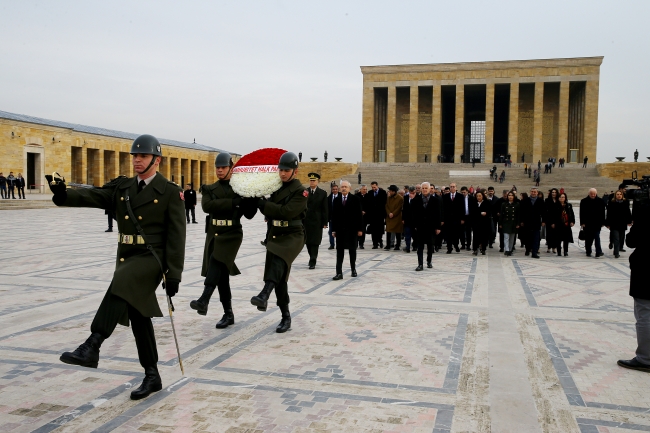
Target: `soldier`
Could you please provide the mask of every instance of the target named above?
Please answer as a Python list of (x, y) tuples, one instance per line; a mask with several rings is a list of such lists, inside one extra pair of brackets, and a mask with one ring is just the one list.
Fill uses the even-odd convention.
[(287, 283), (292, 263), (301, 251), (304, 244), (304, 228), (302, 222), (306, 213), (308, 193), (296, 177), (298, 170), (298, 158), (293, 152), (286, 152), (281, 157), (278, 164), (279, 175), (283, 183), (282, 187), (271, 195), (269, 200), (259, 199), (258, 207), (269, 221), (270, 230), (268, 237), (264, 276), (265, 285), (259, 294), (251, 298), (251, 303), (261, 311), (266, 311), (270, 294), (275, 289), (277, 304), (282, 314), (282, 320), (276, 329), (277, 333), (283, 333), (290, 329), (291, 319), (288, 307), (289, 299)]
[(306, 216), (303, 223), (306, 233), (306, 245), (309, 255), (309, 269), (314, 269), (317, 261), (319, 245), (321, 244), (323, 229), (328, 227), (328, 210), (327, 193), (322, 189), (317, 187), (321, 176), (313, 172), (308, 174), (309, 182), (307, 209)]
[(142, 135), (133, 142), (131, 149), (133, 168), (137, 176), (130, 178), (122, 176), (100, 188), (67, 190), (64, 180), (46, 176), (50, 188), (54, 194), (53, 201), (57, 206), (101, 208), (115, 212), (119, 232), (116, 265), (112, 281), (102, 301), (91, 325), (91, 336), (73, 352), (64, 352), (59, 359), (65, 363), (97, 369), (100, 347), (103, 341), (111, 336), (117, 324), (127, 326), (131, 323), (140, 362), (145, 371), (145, 377), (140, 387), (131, 392), (131, 399), (138, 400), (162, 389), (162, 383), (157, 367), (158, 355), (151, 317), (163, 317), (154, 292), (166, 273), (165, 291), (172, 298), (178, 291), (184, 262), (186, 231), (182, 190), (156, 171), (162, 158), (161, 147), (157, 139), (150, 135)]
[(207, 314), (209, 301), (216, 287), (218, 287), (219, 297), (225, 313), (216, 325), (216, 329), (222, 329), (234, 324), (234, 317), (231, 300), (232, 298), (229, 281), (229, 277), (241, 274), (234, 261), (243, 239), (243, 233), (240, 219), (243, 214), (248, 219), (253, 218), (256, 212), (255, 202), (248, 199), (243, 199), (233, 191), (230, 185), (230, 180), (232, 173), (233, 162), (230, 153), (222, 152), (215, 158), (215, 168), (218, 181), (211, 185), (203, 185), (200, 190), (202, 194), (201, 204), (203, 211), (209, 214), (207, 223), (203, 262), (201, 274), (205, 279), (203, 292), (199, 299), (191, 301), (190, 307), (202, 316)]

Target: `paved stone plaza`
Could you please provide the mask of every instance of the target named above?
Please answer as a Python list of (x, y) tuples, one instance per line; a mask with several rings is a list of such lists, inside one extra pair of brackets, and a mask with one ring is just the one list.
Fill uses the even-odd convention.
[[(243, 433), (262, 432), (556, 432), (611, 433), (650, 431), (650, 375), (617, 367), (616, 359), (633, 357), (636, 344), (632, 300), (628, 295), (628, 252), (616, 261), (608, 251), (602, 259), (587, 259), (577, 244), (572, 245), (569, 258), (553, 256), (542, 250), (540, 261), (525, 257), (520, 249), (511, 258), (489, 249), (487, 256), (434, 254), (434, 268), (416, 273), (416, 254), (368, 249), (358, 251), (358, 277), (334, 281), (335, 252), (322, 243), (317, 270), (308, 271), (306, 250), (294, 264), (289, 285), (293, 323), (286, 335), (273, 332), (281, 317), (277, 307), (260, 314), (248, 300), (262, 288), (265, 225), (259, 215), (244, 225), (245, 238), (237, 262), (243, 275), (231, 278), (236, 325), (223, 331), (213, 328), (222, 313), (215, 294), (207, 317), (197, 315), (188, 305), (202, 293), (201, 263), (204, 235), (202, 224), (189, 225), (185, 271), (176, 303), (175, 321), (186, 374), (181, 377), (168, 318), (154, 319), (165, 389), (142, 401), (130, 401), (129, 389), (140, 384), (143, 376), (130, 330), (120, 326), (103, 346), (98, 370), (66, 365), (58, 361), (61, 351), (74, 349), (87, 338), (91, 320), (109, 284), (115, 260), (115, 233), (105, 233), (106, 219), (101, 210), (62, 208), (0, 211), (3, 224), (0, 281), (0, 432), (183, 431)], [(165, 312), (166, 303), (161, 289), (158, 299)], [(604, 230), (601, 238), (606, 249), (608, 232)]]

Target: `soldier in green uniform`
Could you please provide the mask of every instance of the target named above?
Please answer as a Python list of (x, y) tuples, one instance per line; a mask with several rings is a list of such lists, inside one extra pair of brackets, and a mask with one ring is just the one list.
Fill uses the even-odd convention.
[(286, 152), (281, 157), (278, 164), (279, 175), (283, 183), (280, 189), (272, 194), (268, 200), (260, 199), (258, 205), (261, 212), (268, 219), (270, 229), (266, 246), (267, 250), (264, 274), (265, 284), (260, 294), (251, 298), (251, 303), (261, 311), (266, 311), (270, 294), (275, 289), (277, 304), (282, 314), (281, 321), (275, 331), (279, 333), (283, 333), (290, 329), (291, 323), (289, 308), (289, 299), (287, 283), (292, 263), (301, 251), (304, 244), (304, 229), (302, 221), (306, 213), (308, 193), (296, 177), (298, 170), (298, 158), (293, 152)]
[(162, 158), (160, 142), (152, 135), (142, 135), (133, 142), (131, 149), (133, 168), (137, 176), (130, 178), (122, 176), (100, 188), (71, 190), (66, 188), (65, 181), (46, 176), (53, 194), (53, 202), (58, 206), (99, 208), (113, 211), (116, 215), (119, 234), (115, 269), (113, 278), (90, 327), (91, 336), (74, 351), (63, 353), (60, 358), (61, 362), (97, 369), (100, 347), (104, 340), (110, 337), (118, 323), (125, 326), (131, 324), (140, 362), (145, 371), (145, 377), (140, 387), (131, 392), (131, 398), (137, 400), (163, 388), (157, 367), (158, 355), (151, 317), (163, 317), (155, 293), (165, 273), (167, 295), (171, 297), (177, 293), (184, 264), (186, 229), (182, 189), (156, 172)]
[(195, 310), (201, 315), (206, 315), (210, 299), (216, 287), (218, 287), (219, 297), (224, 310), (224, 314), (221, 320), (216, 324), (216, 328), (221, 329), (234, 324), (234, 315), (232, 309), (229, 275), (238, 276), (240, 272), (235, 263), (235, 259), (242, 242), (243, 234), (240, 218), (244, 215), (247, 219), (252, 219), (257, 211), (254, 200), (242, 198), (234, 192), (230, 185), (233, 163), (230, 153), (223, 152), (216, 156), (215, 168), (218, 181), (211, 185), (203, 185), (201, 189), (202, 197), (201, 204), (203, 211), (209, 214), (207, 224), (207, 228), (201, 275), (205, 277), (203, 293), (199, 299), (191, 301), (190, 307)]
[(328, 227), (328, 213), (327, 192), (317, 186), (321, 176), (313, 172), (308, 174), (309, 182), (307, 210), (306, 216), (303, 222), (306, 233), (306, 245), (309, 255), (309, 269), (314, 269), (317, 261), (319, 246), (321, 243), (323, 229)]

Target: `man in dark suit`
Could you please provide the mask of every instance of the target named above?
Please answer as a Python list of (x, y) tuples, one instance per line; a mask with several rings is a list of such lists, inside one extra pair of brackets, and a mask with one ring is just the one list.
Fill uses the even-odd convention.
[(308, 174), (309, 182), (307, 208), (306, 218), (302, 221), (306, 232), (306, 245), (309, 255), (309, 269), (315, 269), (318, 253), (319, 246), (321, 243), (323, 233), (323, 229), (328, 227), (328, 210), (327, 193), (322, 189), (318, 187), (320, 175), (313, 172)]
[(454, 247), (457, 253), (461, 250), (458, 245), (465, 211), (464, 206), (464, 199), (462, 195), (457, 192), (455, 183), (451, 183), (449, 187), (450, 191), (449, 194), (444, 195), (443, 202), (443, 222), (446, 233), (447, 254), (451, 254)]
[(196, 224), (197, 223), (195, 215), (195, 209), (197, 202), (197, 197), (196, 192), (193, 188), (191, 183), (188, 183), (183, 193), (184, 200), (185, 206), (186, 219), (188, 224), (190, 223), (190, 211), (192, 216), (192, 223)]
[(361, 235), (358, 240), (358, 249), (364, 249), (364, 245), (366, 236), (366, 229), (369, 223), (369, 215), (367, 211), (371, 206), (371, 197), (368, 193), (367, 185), (362, 184), (359, 191), (356, 195), (360, 198), (361, 202), (362, 209), (363, 223), (363, 230)]
[(337, 251), (336, 274), (333, 280), (339, 280), (343, 278), (342, 273), (342, 266), (345, 248), (349, 250), (351, 273), (352, 278), (357, 276), (356, 267), (356, 250), (359, 237), (363, 229), (363, 219), (360, 199), (356, 196), (349, 194), (350, 190), (350, 183), (347, 181), (342, 181), (340, 187), (341, 193), (334, 201), (331, 222), (332, 233), (337, 239)]
[(426, 244), (427, 249), (427, 267), (432, 269), (432, 255), (434, 251), (435, 236), (440, 233), (440, 227), (442, 216), (442, 204), (440, 198), (431, 193), (431, 185), (427, 182), (423, 182), (421, 188), (421, 194), (413, 199), (411, 203), (411, 210), (413, 217), (415, 233), (415, 237), (417, 240), (417, 245), (418, 267), (414, 270), (419, 271), (423, 271), (423, 251)]
[(580, 223), (585, 235), (585, 251), (587, 257), (591, 257), (592, 249), (592, 244), (595, 244), (596, 258), (603, 256), (600, 240), (600, 232), (602, 227), (605, 223), (605, 204), (603, 200), (599, 199), (596, 188), (591, 188), (587, 197), (583, 198), (580, 203)]
[(332, 209), (333, 201), (337, 198), (339, 191), (339, 187), (335, 183), (331, 183), (331, 193), (327, 199), (328, 207), (328, 216), (330, 224), (328, 232), (330, 245), (328, 249), (331, 250), (335, 248), (335, 239), (332, 235), (331, 221), (332, 213)]
[(472, 231), (471, 218), (470, 214), (475, 202), (474, 196), (470, 195), (467, 187), (461, 187), (461, 191), (463, 202), (463, 207), (461, 221), (460, 241), (461, 245), (461, 249), (471, 250)]
[(387, 193), (378, 186), (378, 182), (374, 181), (370, 183), (372, 191), (369, 193), (371, 197), (369, 213), (367, 210), (365, 214), (370, 214), (368, 220), (370, 227), (373, 245), (373, 249), (383, 248), (383, 239), (385, 219), (385, 207), (387, 199)]
[(530, 196), (526, 199), (520, 202), (521, 221), (520, 226), (524, 228), (526, 252), (525, 255), (527, 256), (532, 253), (532, 258), (539, 258), (539, 251), (541, 227), (545, 225), (542, 219), (545, 213), (545, 205), (542, 199), (538, 199), (538, 191), (536, 187), (532, 187), (530, 192)]

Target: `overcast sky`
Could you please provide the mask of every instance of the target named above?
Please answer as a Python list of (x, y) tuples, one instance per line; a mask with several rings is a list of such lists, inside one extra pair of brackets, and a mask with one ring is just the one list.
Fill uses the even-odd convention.
[(649, 135), (638, 128), (648, 123), (649, 82), (650, 1), (513, 1), (409, 2), (217, 1), (109, 1), (55, 1), (1, 0), (0, 5), (0, 110), (186, 141), (191, 141), (243, 153), (262, 147), (276, 146), (322, 159), (323, 150), (352, 163), (361, 159), (362, 65), (399, 64), (602, 56), (598, 141), (598, 162), (612, 162), (615, 156), (627, 156), (629, 161), (637, 147), (643, 160), (650, 155)]

